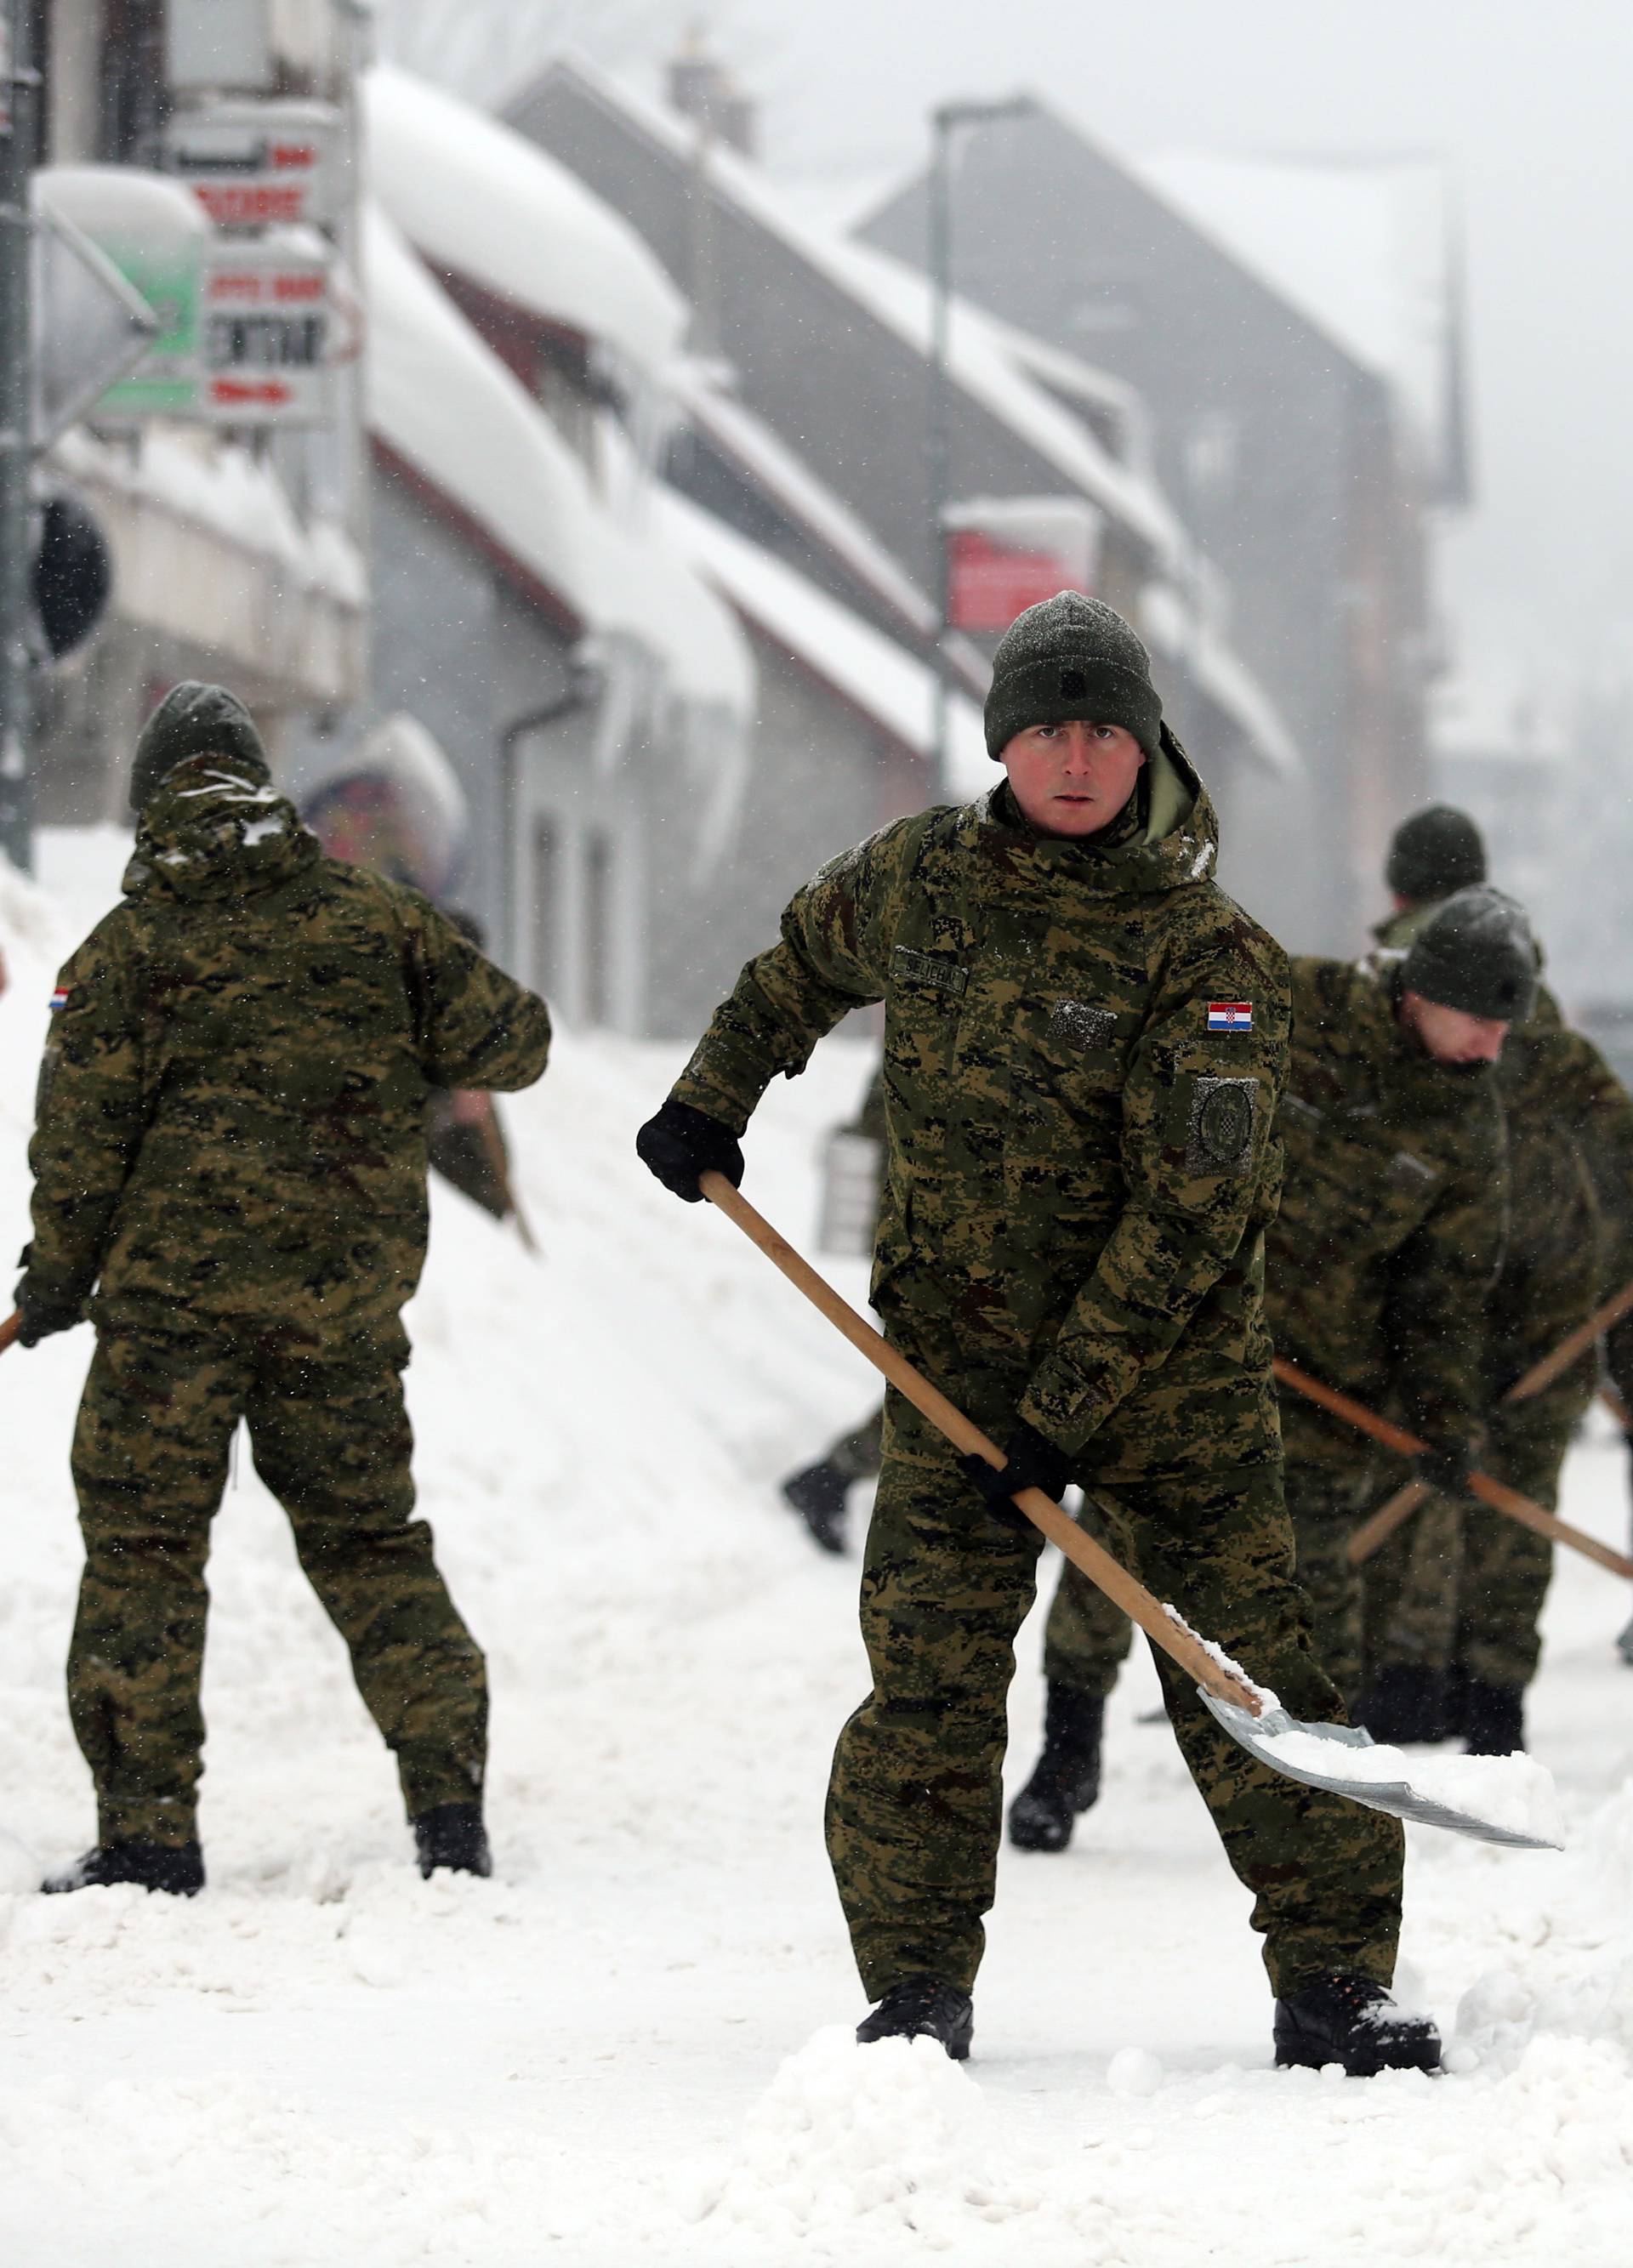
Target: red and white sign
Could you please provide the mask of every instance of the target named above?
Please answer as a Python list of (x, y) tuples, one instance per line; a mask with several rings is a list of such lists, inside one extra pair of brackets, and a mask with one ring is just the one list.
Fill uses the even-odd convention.
[(340, 120), (332, 107), (317, 102), (217, 102), (174, 115), (166, 131), (166, 167), (193, 191), (216, 228), (238, 231), (294, 225), (332, 226), (336, 214), (336, 158)]
[(950, 620), (954, 628), (972, 633), (1002, 633), (1024, 608), (1053, 596), (1065, 582), (1060, 560), (1047, 553), (1017, 549), (997, 541), (978, 529), (957, 529), (950, 533)]
[(979, 497), (950, 506), (943, 518), (949, 550), (950, 619), (955, 629), (990, 636), (1005, 631), (1021, 611), (1067, 588), (1092, 593), (1097, 567), (1102, 515), (1086, 498), (1072, 496)]
[(209, 257), (204, 272), (200, 310), (201, 380), (199, 414), (219, 423), (316, 424), (330, 423), (334, 414), (334, 373), (350, 350), (348, 313), (337, 301), (334, 255), (315, 238), (309, 247), (269, 239), (222, 243)]

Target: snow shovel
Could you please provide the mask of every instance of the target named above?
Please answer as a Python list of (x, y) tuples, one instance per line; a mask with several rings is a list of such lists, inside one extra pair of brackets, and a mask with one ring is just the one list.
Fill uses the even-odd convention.
[(21, 1327), (22, 1317), (20, 1310), (16, 1310), (0, 1324), (0, 1352), (5, 1351), (16, 1340)]
[[(1366, 1778), (1359, 1756), (1374, 1747), (1364, 1728), (1297, 1721), (1218, 1648), (1195, 1632), (1172, 1607), (1163, 1605), (1040, 1489), (1019, 1491), (1013, 1500), (1044, 1535), (1114, 1602), (1197, 1685), (1200, 1697), (1227, 1734), (1261, 1764), (1283, 1776), (1386, 1813), (1518, 1848), (1552, 1848), (1555, 1845), (1421, 1794), (1407, 1780)], [(1001, 1469), (1006, 1460), (997, 1447), (876, 1331), (720, 1173), (707, 1170), (698, 1177), (701, 1194), (727, 1215), (820, 1312), (959, 1450)]]
[[(1552, 1514), (1527, 1497), (1478, 1470), (1469, 1476), (1468, 1492), (1482, 1502), (1540, 1534), (1566, 1544), (1625, 1580), (1633, 1580), (1633, 1560)], [(1279, 1356), (1273, 1363), (1276, 1378), (1310, 1400), (1403, 1456), (1414, 1457), (1430, 1447), (1420, 1438), (1383, 1418), (1348, 1395), (1319, 1381)]]
[[(1633, 1307), (1633, 1282), (1604, 1304), (1566, 1336), (1553, 1351), (1533, 1365), (1501, 1397), (1504, 1405), (1522, 1403), (1541, 1393), (1586, 1352), (1605, 1332)], [(1416, 1480), (1407, 1483), (1352, 1533), (1347, 1550), (1350, 1565), (1358, 1567), (1372, 1556), (1433, 1491)]]

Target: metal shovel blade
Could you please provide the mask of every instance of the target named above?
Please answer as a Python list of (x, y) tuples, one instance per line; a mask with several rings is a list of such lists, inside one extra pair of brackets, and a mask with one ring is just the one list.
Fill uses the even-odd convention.
[[(1404, 1780), (1382, 1782), (1345, 1775), (1341, 1768), (1342, 1751), (1373, 1748), (1374, 1743), (1365, 1728), (1309, 1723), (1292, 1719), (1284, 1708), (1257, 1717), (1238, 1705), (1216, 1697), (1199, 1686), (1200, 1697), (1224, 1730), (1256, 1759), (1282, 1775), (1390, 1815), (1435, 1826), (1492, 1844), (1523, 1849), (1554, 1850), (1563, 1847), (1553, 1841), (1504, 1827), (1420, 1793)], [(1278, 1752), (1276, 1736), (1291, 1733), (1306, 1735), (1334, 1750), (1332, 1771), (1320, 1771)]]

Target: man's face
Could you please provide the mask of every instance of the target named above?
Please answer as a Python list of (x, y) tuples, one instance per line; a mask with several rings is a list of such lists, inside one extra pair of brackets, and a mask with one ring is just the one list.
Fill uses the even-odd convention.
[(1493, 1064), (1498, 1060), (1509, 1027), (1507, 1021), (1480, 1018), (1430, 1000), (1409, 990), (1401, 996), (1400, 1021), (1437, 1063), (1450, 1066), (1474, 1067)]
[(1113, 821), (1127, 803), (1146, 756), (1137, 739), (1120, 725), (1075, 721), (1033, 725), (1013, 737), (1001, 754), (1017, 804), (1028, 822), (1045, 834), (1067, 837), (1090, 836)]

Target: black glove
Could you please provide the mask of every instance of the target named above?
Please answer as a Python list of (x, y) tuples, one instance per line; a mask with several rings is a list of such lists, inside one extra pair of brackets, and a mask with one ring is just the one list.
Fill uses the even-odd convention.
[(15, 1301), (21, 1318), (16, 1343), (30, 1349), (52, 1334), (75, 1327), (81, 1319), (80, 1308), (66, 1307), (46, 1301), (22, 1284), (18, 1286)]
[(720, 1172), (735, 1188), (741, 1184), (745, 1165), (739, 1142), (723, 1123), (687, 1104), (670, 1100), (639, 1130), (636, 1140), (637, 1154), (665, 1187), (686, 1202), (700, 1202), (699, 1176), (707, 1169)]
[(1430, 1437), (1424, 1449), (1413, 1459), (1414, 1477), (1435, 1493), (1452, 1498), (1467, 1497), (1470, 1494), (1469, 1483), (1475, 1468), (1478, 1448), (1474, 1441), (1449, 1437)]
[(994, 1469), (986, 1459), (974, 1454), (959, 1458), (961, 1468), (988, 1506), (999, 1517), (1024, 1522), (1026, 1516), (1012, 1500), (1016, 1491), (1029, 1487), (1037, 1487), (1058, 1503), (1069, 1477), (1070, 1458), (1024, 1421), (1016, 1420), (1005, 1444), (1006, 1464)]

